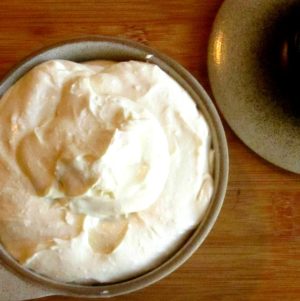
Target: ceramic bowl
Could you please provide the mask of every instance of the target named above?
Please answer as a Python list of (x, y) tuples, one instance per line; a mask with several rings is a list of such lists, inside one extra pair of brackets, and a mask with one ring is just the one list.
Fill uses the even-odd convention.
[[(296, 41), (296, 34), (300, 35), (300, 2), (296, 0), (253, 0), (249, 1), (241, 0), (225, 0), (216, 17), (210, 39), (208, 54), (208, 65), (209, 77), (213, 93), (218, 107), (231, 128), (242, 141), (261, 157), (282, 168), (300, 174), (300, 162), (299, 158), (300, 148), (300, 95), (299, 91), (300, 57), (300, 40)], [(291, 45), (296, 42), (298, 45)]]
[(3, 80), (0, 84), (0, 96), (4, 93), (12, 84), (33, 67), (41, 62), (53, 59), (64, 59), (78, 62), (101, 59), (120, 61), (132, 60), (147, 61), (157, 65), (172, 77), (190, 94), (205, 117), (211, 130), (213, 147), (215, 151), (214, 179), (215, 191), (209, 207), (201, 223), (184, 244), (167, 260), (156, 268), (138, 277), (117, 283), (93, 285), (83, 285), (63, 283), (52, 280), (24, 268), (17, 262), (2, 248), (0, 252), (0, 256), (3, 264), (0, 273), (2, 284), (1, 300), (17, 300), (52, 295), (57, 295), (95, 297), (106, 297), (124, 294), (143, 288), (155, 282), (168, 275), (186, 261), (198, 248), (207, 236), (214, 224), (221, 208), (226, 191), (228, 171), (228, 153), (225, 135), (219, 116), (211, 100), (202, 87), (188, 71), (169, 58), (148, 47), (131, 41), (101, 36), (63, 42), (42, 50), (28, 57), (13, 69)]

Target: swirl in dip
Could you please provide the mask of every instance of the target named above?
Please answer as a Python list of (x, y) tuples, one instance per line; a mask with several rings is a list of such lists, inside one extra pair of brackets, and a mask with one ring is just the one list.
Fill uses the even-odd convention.
[(136, 61), (122, 62), (97, 61), (82, 64), (61, 60), (54, 60), (40, 64), (25, 75), (3, 95), (0, 104), (0, 237), (3, 245), (22, 265), (39, 273), (60, 281), (81, 283), (118, 281), (138, 275), (158, 265), (170, 255), (199, 223), (210, 201), (213, 190), (211, 171), (211, 140), (208, 125), (191, 98), (181, 86), (156, 65)]

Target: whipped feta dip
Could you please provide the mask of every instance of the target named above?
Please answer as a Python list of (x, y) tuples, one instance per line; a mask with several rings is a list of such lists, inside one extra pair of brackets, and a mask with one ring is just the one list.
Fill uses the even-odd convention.
[(51, 60), (38, 65), (22, 77), (1, 98), (0, 109), (0, 240), (8, 252), (25, 267), (59, 281), (82, 283), (121, 281), (141, 274), (157, 266), (171, 255), (197, 226), (205, 213), (213, 193), (211, 134), (207, 122), (198, 110), (190, 95), (174, 80), (157, 66), (149, 63), (134, 61), (122, 62), (100, 61), (81, 63), (62, 60)]

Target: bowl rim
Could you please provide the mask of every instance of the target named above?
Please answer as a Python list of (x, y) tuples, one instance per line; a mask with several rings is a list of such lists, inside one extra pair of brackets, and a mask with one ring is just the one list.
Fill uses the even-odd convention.
[[(98, 47), (109, 44), (111, 48), (125, 47), (128, 52), (137, 50), (140, 56), (138, 60), (152, 63), (157, 65), (172, 77), (190, 94), (208, 123), (212, 134), (212, 143), (215, 155), (214, 170), (214, 180), (216, 188), (208, 209), (202, 220), (191, 236), (177, 251), (161, 264), (155, 268), (141, 275), (131, 279), (109, 284), (85, 285), (65, 283), (54, 280), (25, 268), (14, 259), (5, 249), (1, 244), (0, 249), (0, 260), (5, 267), (17, 276), (42, 286), (46, 291), (53, 290), (60, 295), (88, 297), (110, 297), (130, 293), (148, 286), (156, 282), (170, 274), (185, 262), (199, 247), (203, 242), (213, 227), (220, 212), (225, 196), (227, 187), (229, 168), (228, 148), (225, 134), (221, 120), (212, 101), (202, 86), (187, 70), (172, 59), (145, 45), (128, 39), (99, 35), (61, 41), (32, 53), (13, 67), (0, 82), (0, 89), (6, 91), (13, 83), (34, 66), (38, 64), (35, 59), (41, 56), (51, 53), (51, 51), (62, 50), (65, 46), (71, 47), (77, 45), (93, 45)], [(135, 55), (132, 55), (132, 59), (135, 59)]]

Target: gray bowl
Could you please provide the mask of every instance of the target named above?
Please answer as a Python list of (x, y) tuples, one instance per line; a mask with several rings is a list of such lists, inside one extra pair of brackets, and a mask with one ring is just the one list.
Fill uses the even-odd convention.
[(180, 249), (175, 252), (171, 257), (158, 267), (138, 277), (117, 283), (93, 285), (94, 286), (64, 283), (55, 281), (24, 268), (6, 252), (4, 248), (0, 248), (0, 258), (2, 262), (0, 273), (2, 284), (0, 295), (0, 300), (19, 300), (44, 296), (55, 295), (94, 297), (110, 297), (135, 291), (154, 283), (169, 274), (185, 262), (198, 248), (203, 242), (212, 228), (220, 211), (226, 191), (228, 174), (228, 152), (226, 139), (220, 119), (211, 100), (202, 87), (189, 72), (172, 60), (148, 47), (131, 41), (100, 36), (68, 41), (60, 43), (31, 55), (15, 67), (4, 79), (0, 84), (0, 96), (4, 93), (14, 82), (36, 65), (42, 62), (53, 59), (64, 59), (78, 62), (83, 61), (102, 59), (119, 61), (132, 60), (147, 61), (157, 65), (172, 77), (190, 94), (205, 117), (212, 132), (212, 142), (215, 153), (214, 178), (215, 184), (215, 191), (209, 207), (201, 223)]
[(215, 20), (210, 38), (208, 53), (208, 70), (211, 87), (218, 106), (224, 117), (233, 131), (246, 145), (260, 156), (273, 164), (290, 171), (300, 174), (300, 134), (299, 70), (291, 77), (284, 66), (286, 43), (290, 33), (299, 29), (300, 0), (253, 0), (249, 1), (241, 0), (226, 0), (222, 5)]

